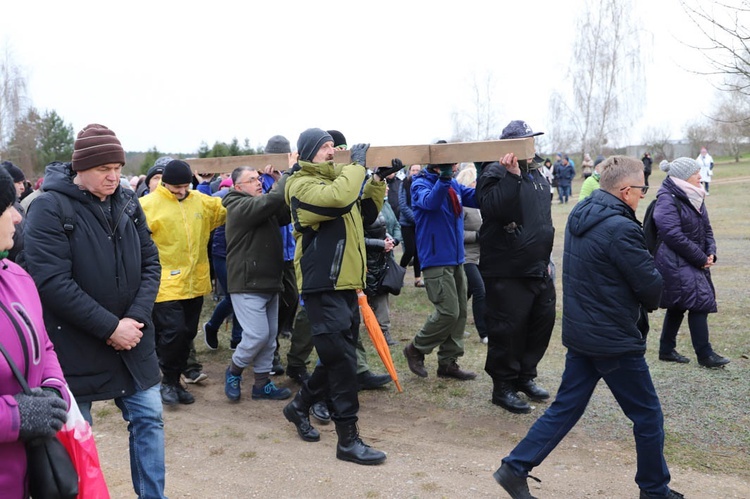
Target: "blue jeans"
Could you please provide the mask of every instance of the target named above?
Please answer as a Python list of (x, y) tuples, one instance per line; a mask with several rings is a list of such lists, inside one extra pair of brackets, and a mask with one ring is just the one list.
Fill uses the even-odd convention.
[[(165, 450), (160, 387), (158, 384), (142, 391), (138, 391), (132, 395), (115, 398), (115, 403), (122, 413), (123, 419), (128, 422), (131, 474), (134, 490), (138, 497), (143, 499), (164, 498), (165, 478)], [(93, 426), (91, 411), (91, 402), (79, 402), (78, 404), (84, 418)]]
[[(216, 306), (214, 311), (208, 322), (208, 326), (213, 330), (217, 330), (230, 314), (234, 312), (229, 293), (227, 290), (227, 275), (226, 258), (215, 256), (212, 259), (215, 275), (224, 291), (224, 297)], [(231, 340), (235, 345), (239, 343), (242, 337), (242, 329), (236, 317), (234, 317), (232, 323), (232, 331)]]
[(571, 194), (572, 190), (572, 189), (571, 185), (558, 185), (558, 194), (560, 203), (567, 203)]
[(663, 455), (664, 435), (662, 410), (644, 356), (640, 355), (605, 358), (594, 358), (578, 354), (569, 350), (566, 356), (566, 364), (559, 389), (555, 400), (540, 418), (534, 423), (526, 436), (503, 461), (519, 476), (526, 476), (531, 469), (539, 465), (573, 427), (582, 415), (599, 380), (603, 378), (626, 416), (632, 421), (637, 453), (637, 468), (635, 480), (641, 490), (654, 495), (666, 495), (669, 491), (670, 475)]

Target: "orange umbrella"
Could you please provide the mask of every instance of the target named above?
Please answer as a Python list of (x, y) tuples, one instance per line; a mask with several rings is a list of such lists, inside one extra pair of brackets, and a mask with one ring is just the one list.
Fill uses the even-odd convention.
[(357, 290), (358, 302), (362, 317), (372, 342), (386, 369), (397, 387), (398, 392), (404, 392), (399, 382), (396, 370), (391, 355), (389, 347), (381, 328), (367, 300), (367, 297), (362, 290)]

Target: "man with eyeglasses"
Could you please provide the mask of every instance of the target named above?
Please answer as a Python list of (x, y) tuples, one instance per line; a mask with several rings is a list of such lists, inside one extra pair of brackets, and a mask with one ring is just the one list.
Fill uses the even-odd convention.
[[(636, 158), (614, 156), (603, 163), (599, 189), (574, 207), (568, 218), (565, 235), (563, 284), (564, 290), (562, 341), (568, 349), (565, 368), (555, 400), (546, 411), (533, 425), (526, 436), (502, 461), (502, 465), (493, 476), (512, 498), (532, 499), (527, 482), (528, 473), (543, 462), (581, 417), (599, 380), (603, 378), (625, 415), (632, 421), (637, 459), (635, 480), (640, 490), (640, 499), (677, 499), (685, 497), (669, 488), (670, 476), (663, 452), (664, 441), (663, 414), (644, 356), (648, 329), (647, 311), (658, 308), (662, 289), (662, 279), (646, 246), (644, 233), (634, 213), (646, 190), (642, 163)], [(582, 491), (572, 496), (586, 495)]]

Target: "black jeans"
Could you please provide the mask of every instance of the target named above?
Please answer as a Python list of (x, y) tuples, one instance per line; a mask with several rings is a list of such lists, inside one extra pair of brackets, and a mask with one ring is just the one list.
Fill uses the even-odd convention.
[(518, 380), (524, 381), (536, 378), (538, 364), (544, 355), (549, 343), (556, 316), (556, 292), (551, 278), (485, 278), (486, 302), (485, 320), (488, 334), (488, 348), (485, 369), (495, 383)]
[(414, 274), (415, 278), (421, 278), (421, 269), (416, 248), (415, 226), (409, 226), (401, 225), (402, 236), (404, 244), (403, 245), (403, 254), (399, 264), (405, 269), (413, 258)]
[(332, 408), (332, 419), (337, 423), (356, 423), (359, 406), (358, 397), (356, 347), (358, 340), (360, 317), (356, 292), (352, 290), (336, 291), (304, 294), (303, 298), (311, 326), (312, 338), (320, 360), (309, 379), (302, 386), (301, 395), (304, 401), (309, 404), (328, 399)]
[(163, 376), (163, 384), (175, 385), (179, 383), (180, 375), (186, 367), (190, 343), (196, 336), (203, 303), (203, 296), (190, 299), (170, 301), (155, 303), (152, 314), (156, 335), (156, 349)]
[[(709, 341), (709, 331), (707, 321), (708, 313), (703, 313), (690, 311), (688, 314), (688, 325), (694, 350), (698, 359), (703, 359), (709, 356), (714, 352)], [(668, 354), (674, 350), (676, 346), (676, 338), (685, 313), (685, 310), (671, 309), (667, 309), (664, 320), (662, 332), (660, 340), (660, 354)]]
[(472, 299), (472, 312), (476, 328), (478, 333), (481, 338), (485, 338), (487, 334), (485, 319), (485, 291), (484, 282), (479, 271), (477, 264), (469, 263), (464, 263), (464, 269), (467, 279), (468, 297)]

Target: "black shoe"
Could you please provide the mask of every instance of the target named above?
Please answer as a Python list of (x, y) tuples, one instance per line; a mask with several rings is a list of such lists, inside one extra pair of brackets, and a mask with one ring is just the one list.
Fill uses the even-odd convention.
[(171, 406), (179, 404), (179, 397), (177, 393), (176, 386), (162, 383), (160, 390), (163, 405)]
[(366, 371), (357, 375), (358, 390), (370, 390), (379, 388), (391, 382), (392, 380), (390, 374), (376, 375), (369, 371)]
[(363, 465), (375, 465), (383, 463), (387, 457), (385, 453), (374, 449), (367, 445), (360, 439), (356, 423), (336, 423), (336, 431), (338, 436), (338, 440), (336, 456), (338, 459)]
[(283, 366), (280, 362), (276, 361), (274, 361), (270, 375), (275, 376), (282, 375), (286, 372)]
[(184, 388), (178, 384), (175, 388), (177, 393), (179, 403), (182, 404), (187, 405), (191, 404), (195, 402), (194, 396)]
[(325, 425), (329, 424), (331, 420), (331, 416), (326, 403), (324, 401), (320, 401), (315, 403), (311, 407), (310, 412), (313, 417), (321, 424)]
[(409, 369), (415, 374), (420, 377), (427, 378), (428, 374), (424, 366), (424, 355), (416, 349), (413, 343), (410, 343), (404, 348), (403, 353), (407, 361)]
[(287, 370), (287, 376), (300, 385), (310, 377), (310, 375), (305, 368), (300, 369), (296, 368), (289, 367)]
[(500, 383), (494, 387), (492, 395), (492, 403), (501, 407), (513, 413), (520, 414), (528, 413), (531, 411), (531, 407), (525, 401), (521, 399), (508, 383)]
[(309, 407), (304, 407), (299, 392), (292, 401), (284, 407), (283, 411), (284, 415), (288, 421), (294, 424), (300, 437), (305, 441), (312, 442), (316, 442), (320, 440), (320, 433), (310, 424), (309, 417)]
[(684, 499), (684, 495), (680, 493), (670, 489), (667, 495), (656, 495), (650, 494), (643, 490), (641, 490), (639, 495), (639, 499)]
[(701, 366), (709, 368), (717, 368), (722, 367), (730, 363), (730, 360), (715, 353), (715, 352), (707, 357), (701, 358), (698, 359), (698, 362)]
[(522, 392), (530, 399), (536, 401), (543, 401), (549, 399), (550, 395), (548, 391), (540, 387), (532, 380), (517, 380), (514, 384), (515, 390)]
[(291, 339), (292, 333), (291, 331), (287, 329), (282, 329), (284, 330), (279, 331), (279, 337), (285, 339)]
[(230, 340), (230, 350), (235, 351), (240, 342), (241, 341)]
[(399, 344), (399, 342), (393, 338), (389, 331), (386, 331), (383, 333), (386, 340), (387, 345), (391, 346)]
[(204, 335), (204, 341), (207, 347), (211, 350), (216, 350), (218, 347), (218, 329), (210, 327), (208, 323), (204, 323), (202, 328)]
[(460, 380), (472, 380), (477, 377), (476, 373), (470, 371), (462, 370), (455, 361), (447, 365), (440, 365), (437, 370), (437, 376), (445, 378), (452, 378)]
[(680, 354), (674, 349), (668, 353), (659, 353), (659, 360), (668, 362), (672, 362), (686, 364), (690, 362), (690, 359)]
[[(534, 495), (533, 497), (528, 489), (527, 478), (515, 475), (507, 464), (503, 463), (500, 468), (493, 473), (494, 478), (513, 499), (536, 499)], [(533, 477), (530, 478), (540, 481)]]

